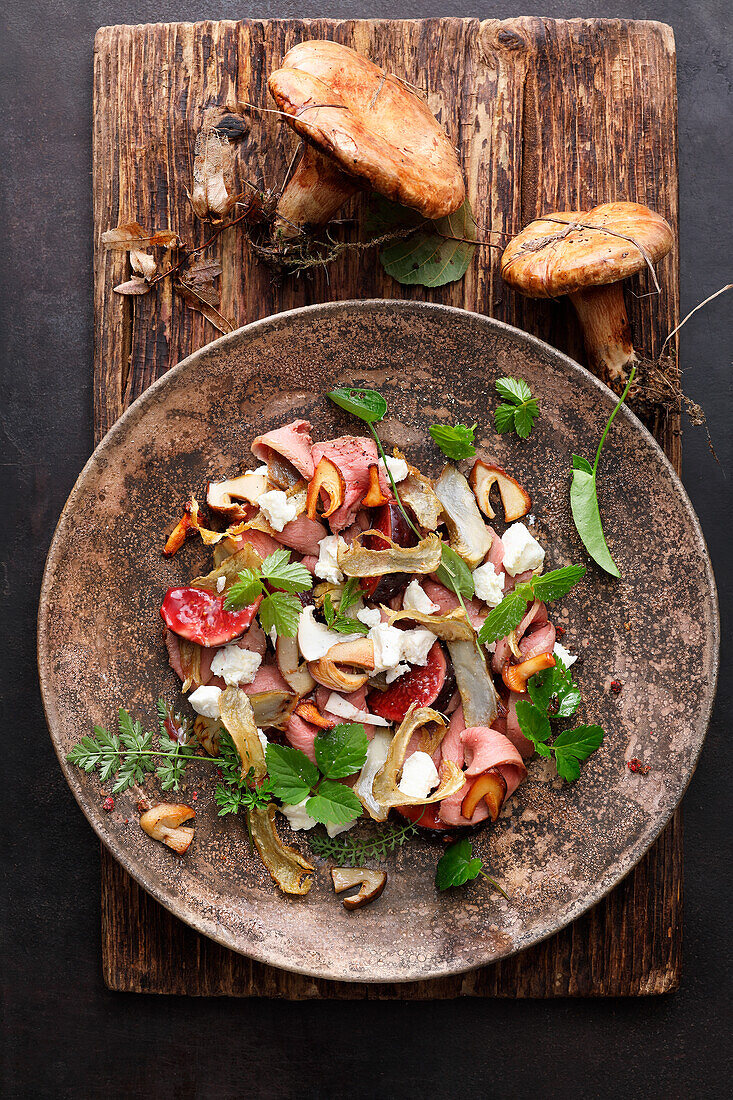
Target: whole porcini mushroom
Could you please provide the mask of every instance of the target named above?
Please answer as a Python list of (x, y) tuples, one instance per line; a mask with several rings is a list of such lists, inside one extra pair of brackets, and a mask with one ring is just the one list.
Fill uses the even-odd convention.
[(267, 84), (279, 110), (288, 116), (288, 123), (306, 143), (301, 159), (285, 187), (278, 204), (275, 233), (285, 239), (298, 235), (304, 226), (324, 226), (347, 199), (360, 189), (371, 189), (393, 201), (418, 211), (427, 219), (436, 219), (454, 212), (465, 200), (465, 186), (454, 148), (426, 104), (407, 85), (346, 46), (330, 41), (307, 41), (296, 46), (285, 55), (281, 68), (271, 74)]
[(192, 842), (195, 830), (191, 827), (183, 826), (182, 823), (194, 817), (195, 813), (193, 809), (183, 804), (174, 804), (162, 803), (141, 814), (139, 821), (141, 827), (146, 834), (164, 844), (180, 854), (184, 854)]
[(587, 212), (561, 211), (547, 215), (529, 224), (508, 245), (501, 259), (502, 277), (527, 297), (547, 298), (568, 294), (581, 322), (589, 366), (617, 391), (626, 383), (629, 368), (637, 361), (623, 295), (622, 280), (666, 257), (673, 244), (673, 231), (665, 219), (645, 206), (629, 202), (613, 202), (600, 205)]

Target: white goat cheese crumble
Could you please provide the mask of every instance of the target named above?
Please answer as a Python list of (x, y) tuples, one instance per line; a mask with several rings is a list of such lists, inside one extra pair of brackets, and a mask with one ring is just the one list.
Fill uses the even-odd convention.
[(560, 658), (565, 666), (567, 669), (578, 660), (578, 657), (569, 652), (561, 643), (556, 641), (554, 645), (553, 652), (555, 656)]
[(204, 717), (211, 718), (220, 718), (220, 713), (219, 702), (222, 691), (220, 688), (213, 686), (200, 686), (187, 698), (195, 712)]
[(282, 532), (286, 524), (297, 518), (297, 507), (288, 498), (285, 492), (280, 490), (271, 490), (262, 494), (258, 499), (258, 505), (267, 520), (275, 531)]
[(403, 609), (414, 610), (423, 614), (433, 614), (440, 610), (439, 605), (433, 602), (415, 578), (408, 584), (403, 597)]
[[(435, 640), (435, 636), (429, 631), (424, 629), (402, 630), (381, 622), (371, 628), (368, 635), (374, 646), (375, 673), (384, 672), (388, 674), (406, 662), (410, 664), (426, 665), (428, 654)], [(392, 679), (402, 674), (396, 672)]]
[[(317, 823), (316, 819), (310, 816), (305, 809), (307, 798), (295, 805), (281, 805), (281, 810), (288, 820), (293, 831), (306, 831), (312, 829)], [(325, 826), (328, 835), (332, 838), (339, 834), (352, 828), (356, 823), (357, 818), (343, 825), (330, 823)]]
[(523, 572), (540, 568), (544, 562), (545, 552), (541, 545), (537, 542), (522, 523), (513, 523), (502, 536), (502, 542), (504, 549), (503, 565), (507, 573), (513, 577)]
[(381, 612), (377, 609), (363, 608), (357, 612), (357, 619), (371, 628), (376, 626), (381, 623)]
[(338, 535), (329, 535), (319, 541), (319, 557), (314, 569), (316, 577), (334, 584), (341, 584), (344, 580), (344, 576), (339, 568), (337, 554), (340, 546), (347, 550), (347, 545), (344, 539)]
[(344, 635), (329, 629), (326, 625), (319, 622), (314, 618), (315, 609), (308, 605), (300, 616), (297, 636), (299, 649), (303, 657), (306, 661), (318, 660), (326, 654), (331, 647), (341, 642), (357, 640), (363, 636), (357, 633)]
[(408, 465), (405, 460), (393, 457), (387, 456), (385, 465), (385, 459), (380, 458), (379, 463), (382, 469), (390, 472), (395, 483), (399, 483), (407, 478), (409, 471)]
[(420, 750), (410, 755), (404, 762), (398, 788), (403, 794), (418, 798), (426, 798), (439, 783), (439, 775), (436, 767), (430, 755)]
[(222, 593), (226, 585), (226, 577), (220, 575), (216, 582), (216, 587), (217, 593)]
[(475, 587), (475, 595), (491, 607), (497, 606), (503, 600), (503, 587), (506, 575), (502, 572), (497, 574), (495, 567), (490, 561), (474, 570), (472, 574)]
[(236, 686), (242, 683), (251, 683), (254, 679), (262, 661), (261, 655), (255, 652), (240, 648), (236, 645), (230, 644), (218, 650), (211, 661), (211, 670), (214, 675), (222, 677), (228, 686)]

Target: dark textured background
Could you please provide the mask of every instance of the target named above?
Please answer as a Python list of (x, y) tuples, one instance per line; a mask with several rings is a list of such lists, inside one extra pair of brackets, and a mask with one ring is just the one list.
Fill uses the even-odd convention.
[[(0, 432), (0, 597), (2, 601), (2, 866), (4, 1034), (0, 1092), (7, 1097), (131, 1097), (152, 1095), (158, 1087), (177, 1097), (330, 1097), (504, 1095), (511, 1097), (718, 1097), (729, 1074), (730, 867), (728, 728), (732, 712), (730, 652), (724, 652), (718, 701), (706, 749), (685, 801), (686, 896), (684, 977), (678, 994), (655, 1000), (575, 1002), (307, 1003), (204, 1001), (109, 994), (102, 985), (99, 963), (98, 847), (59, 772), (42, 716), (35, 671), (35, 612), (43, 561), (55, 520), (91, 446), (91, 57), (94, 32), (99, 24), (224, 17), (480, 15), (616, 16), (665, 20), (676, 29), (679, 72), (682, 311), (733, 278), (731, 208), (733, 197), (733, 29), (730, 0), (662, 0), (641, 4), (590, 0), (532, 5), (417, 3), (406, 0), (313, 4), (298, 0), (272, 4), (67, 0), (3, 0), (2, 57), (0, 332)], [(733, 518), (731, 486), (733, 295), (720, 299), (687, 326), (681, 344), (687, 392), (705, 406), (721, 466), (714, 464), (699, 428), (685, 431), (683, 476), (708, 538), (720, 589), (725, 639), (733, 595), (729, 565)]]

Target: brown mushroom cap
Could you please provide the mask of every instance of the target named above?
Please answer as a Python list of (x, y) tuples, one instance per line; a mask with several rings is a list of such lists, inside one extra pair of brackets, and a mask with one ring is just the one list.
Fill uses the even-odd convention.
[[(645, 255), (627, 237), (639, 243), (653, 263), (665, 257), (674, 242), (671, 227), (662, 216), (639, 204), (627, 202), (614, 202), (600, 205), (585, 213), (577, 211), (561, 211), (530, 223), (510, 243), (503, 254), (501, 263), (502, 277), (511, 285), (530, 297), (555, 297), (576, 292), (589, 287), (610, 284), (630, 276), (646, 266)], [(579, 227), (566, 232), (558, 222), (578, 222), (611, 230), (622, 237), (592, 229)]]
[(281, 68), (271, 74), (267, 85), (279, 109), (291, 117), (290, 126), (320, 151), (333, 159), (341, 170), (390, 199), (417, 210), (429, 220), (453, 213), (465, 200), (465, 186), (454, 148), (425, 103), (404, 84), (348, 47), (329, 41), (310, 41), (299, 44), (286, 54)]

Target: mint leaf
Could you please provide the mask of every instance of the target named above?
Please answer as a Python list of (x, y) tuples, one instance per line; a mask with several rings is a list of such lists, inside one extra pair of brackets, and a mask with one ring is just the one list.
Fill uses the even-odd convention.
[(289, 550), (281, 549), (272, 553), (265, 558), (261, 568), (261, 577), (275, 588), (291, 593), (306, 591), (312, 589), (312, 577), (308, 570), (299, 562), (290, 561), (291, 554)]
[(350, 724), (340, 724), (329, 731), (321, 733), (315, 738), (314, 747), (317, 764), (325, 777), (332, 779), (345, 778), (360, 770), (365, 762), (369, 742), (362, 724), (354, 723)]
[(521, 584), (510, 593), (494, 608), (490, 612), (479, 631), (478, 640), (480, 644), (489, 644), (505, 637), (520, 624), (527, 610), (528, 605), (532, 597), (532, 589), (530, 584)]
[(475, 586), (472, 574), (467, 565), (457, 552), (444, 543), (441, 552), (441, 563), (436, 572), (439, 581), (456, 594), (468, 598), (474, 597), (475, 592)]
[(374, 423), (382, 420), (387, 410), (387, 404), (384, 398), (377, 391), (369, 389), (347, 388), (341, 387), (329, 392), (326, 396), (341, 408), (367, 423)]
[(443, 890), (464, 884), (470, 880), (474, 879), (481, 873), (483, 865), (481, 858), (473, 857), (471, 841), (465, 838), (448, 847), (439, 861), (436, 868), (436, 885), (439, 890)]
[(297, 596), (283, 592), (275, 591), (263, 599), (259, 609), (259, 620), (266, 633), (270, 632), (274, 626), (277, 635), (287, 637), (294, 637), (297, 633), (298, 625), (303, 606)]
[(350, 787), (325, 778), (319, 785), (317, 793), (308, 799), (305, 808), (306, 812), (318, 822), (322, 824), (346, 824), (362, 815), (362, 806), (358, 798)]
[(291, 747), (268, 743), (266, 751), (266, 763), (272, 786), (272, 793), (288, 805), (296, 805), (304, 800), (318, 781), (319, 773), (317, 768), (302, 751)]
[(241, 609), (254, 603), (257, 598), (263, 593), (263, 587), (257, 573), (251, 569), (246, 569), (238, 572), (238, 580), (233, 583), (228, 590), (224, 602), (225, 610), (233, 611)]
[(346, 612), (353, 606), (358, 603), (361, 598), (361, 591), (358, 578), (350, 578), (343, 587), (339, 600), (339, 614), (345, 616)]
[(570, 565), (549, 572), (534, 578), (530, 582), (535, 598), (544, 602), (548, 602), (562, 598), (582, 579), (586, 572), (586, 567), (581, 565)]
[(429, 434), (446, 456), (454, 460), (458, 460), (473, 456), (477, 452), (474, 443), (474, 432), (476, 424), (471, 427), (460, 424), (450, 425), (433, 424), (429, 428)]
[(495, 386), (497, 391), (501, 397), (515, 405), (519, 405), (530, 400), (532, 396), (530, 387), (525, 380), (512, 377), (504, 377), (496, 381)]

